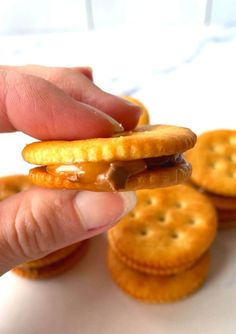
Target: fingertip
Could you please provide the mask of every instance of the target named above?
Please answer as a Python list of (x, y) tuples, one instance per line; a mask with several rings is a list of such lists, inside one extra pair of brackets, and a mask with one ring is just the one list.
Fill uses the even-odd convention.
[[(120, 97), (111, 95), (109, 94), (107, 98), (107, 113), (112, 117), (122, 124), (125, 130), (131, 130), (137, 126), (140, 116), (142, 112), (142, 108), (141, 107), (126, 100)], [(109, 110), (108, 106), (110, 106)]]
[(122, 98), (120, 98), (120, 99), (124, 105), (124, 107), (123, 108), (127, 110), (127, 115), (128, 113), (129, 117), (127, 117), (125, 125), (126, 129), (127, 130), (131, 130), (136, 127), (139, 121), (139, 119), (142, 113), (142, 107), (138, 105), (126, 100)]
[[(5, 112), (7, 119), (11, 120), (11, 123), (5, 125), (5, 129), (12, 127), (40, 140), (70, 140), (85, 139), (99, 137), (109, 137), (114, 133), (124, 131), (119, 122), (94, 106), (76, 100), (69, 96), (57, 87), (46, 80), (30, 75), (14, 72), (10, 72), (6, 84), (7, 90)], [(16, 89), (15, 82), (19, 82)]]

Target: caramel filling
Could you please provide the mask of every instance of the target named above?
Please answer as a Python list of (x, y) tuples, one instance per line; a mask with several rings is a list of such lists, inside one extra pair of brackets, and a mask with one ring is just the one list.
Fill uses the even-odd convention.
[(183, 160), (182, 155), (176, 154), (177, 155), (164, 156), (153, 158), (147, 158), (138, 160), (128, 161), (100, 162), (80, 162), (69, 165), (51, 165), (47, 166), (47, 172), (55, 176), (59, 176), (72, 182), (79, 182), (83, 184), (94, 184), (109, 183), (111, 189), (115, 190), (124, 189), (126, 181), (129, 177), (145, 171), (146, 170), (153, 170), (160, 167), (170, 167)]

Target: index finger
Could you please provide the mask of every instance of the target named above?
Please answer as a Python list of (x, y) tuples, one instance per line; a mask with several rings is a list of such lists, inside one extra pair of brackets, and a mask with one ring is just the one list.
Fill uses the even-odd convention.
[(42, 78), (52, 83), (62, 90), (68, 95), (78, 101), (94, 107), (105, 113), (115, 119), (122, 124), (125, 130), (131, 130), (137, 125), (141, 111), (140, 107), (116, 96), (105, 92), (98, 87), (92, 82), (91, 77), (92, 73), (90, 68), (76, 68), (50, 67), (35, 65), (28, 65), (26, 66), (0, 66), (0, 70), (13, 70), (19, 73), (28, 74)]
[(12, 71), (0, 71), (0, 132), (15, 131), (19, 130), (33, 137), (43, 140), (61, 139), (68, 140), (110, 136), (115, 132), (123, 131), (123, 127), (113, 119), (98, 109), (89, 105), (77, 101), (49, 82), (41, 78)]

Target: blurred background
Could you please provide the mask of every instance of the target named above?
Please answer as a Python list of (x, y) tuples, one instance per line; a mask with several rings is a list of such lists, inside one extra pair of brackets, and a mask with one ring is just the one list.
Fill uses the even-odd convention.
[[(0, 64), (38, 64), (56, 66), (70, 66), (87, 65), (93, 67), (95, 81), (101, 88), (118, 95), (132, 95), (141, 100), (149, 108), (152, 123), (167, 123), (188, 126), (198, 133), (212, 128), (235, 127), (234, 115), (236, 108), (235, 90), (236, 82), (236, 0), (82, 0), (10, 0), (6, 1), (0, 0)], [(31, 139), (18, 134), (0, 135), (10, 145), (22, 147)], [(25, 164), (20, 161), (17, 165), (18, 171), (24, 170)], [(0, 151), (7, 148), (0, 139)], [(0, 172), (5, 172), (1, 166)]]
[(231, 26), (236, 23), (235, 16), (235, 8), (236, 2), (232, 0), (144, 0), (49, 0), (43, 0), (39, 1), (35, 0), (10, 0), (6, 1), (0, 1), (0, 30), (1, 34), (21, 34), (44, 33), (82, 31), (102, 29), (111, 29), (126, 25), (131, 26), (135, 24), (146, 26), (152, 23), (156, 28), (160, 25), (207, 24), (218, 24), (226, 26)]

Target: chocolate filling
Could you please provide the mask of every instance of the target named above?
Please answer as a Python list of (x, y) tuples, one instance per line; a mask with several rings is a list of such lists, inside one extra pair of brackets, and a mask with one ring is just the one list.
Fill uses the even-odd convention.
[[(174, 165), (183, 161), (183, 156), (180, 154), (175, 154), (177, 155), (164, 156), (153, 158), (147, 158), (140, 160), (129, 162), (121, 163), (123, 162), (111, 162), (108, 172), (98, 177), (97, 180), (99, 182), (104, 182), (108, 183), (111, 189), (115, 191), (116, 190), (124, 189), (126, 181), (129, 177), (140, 173), (146, 170), (151, 171), (158, 168), (169, 167), (175, 166)], [(141, 163), (138, 169), (137, 167), (137, 163), (142, 161), (144, 163), (142, 167)], [(130, 164), (133, 163), (133, 165)]]
[(182, 154), (174, 154), (176, 155), (164, 156), (156, 157), (152, 158), (148, 158), (144, 159), (145, 162), (148, 170), (153, 170), (157, 168), (158, 167), (171, 167), (175, 165), (177, 163), (179, 163), (183, 161), (183, 157)]

